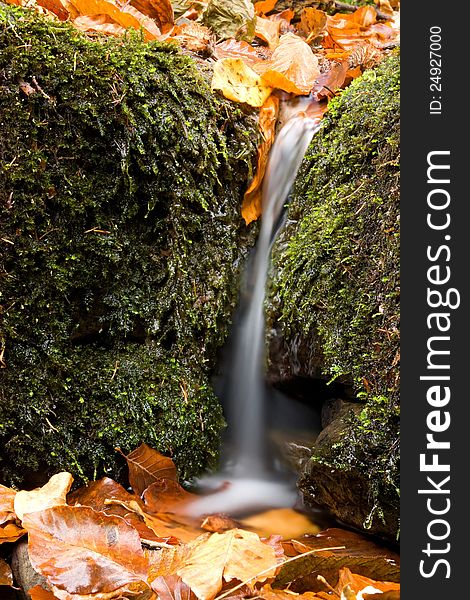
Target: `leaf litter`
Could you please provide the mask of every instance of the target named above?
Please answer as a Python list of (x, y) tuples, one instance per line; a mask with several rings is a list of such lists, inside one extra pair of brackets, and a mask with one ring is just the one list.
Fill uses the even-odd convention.
[[(329, 529), (316, 533), (320, 529), (299, 512), (286, 508), (259, 514), (238, 522), (223, 514), (207, 515), (202, 518), (189, 517), (187, 509), (198, 496), (187, 491), (178, 483), (173, 460), (144, 444), (126, 456), (132, 487), (128, 490), (110, 478), (101, 479), (69, 493), (73, 477), (67, 473), (56, 474), (43, 487), (30, 491), (18, 491), (0, 485), (0, 517), (5, 541), (14, 542), (27, 533), (29, 559), (34, 570), (45, 578), (46, 583), (29, 590), (32, 600), (209, 600), (261, 598), (268, 600), (315, 600), (329, 598), (366, 599), (379, 594), (386, 600), (399, 598), (399, 558), (394, 552), (384, 549), (361, 535), (340, 529)], [(6, 561), (0, 561), (0, 585), (14, 586), (11, 570)], [(8, 534), (7, 526), (16, 528)], [(142, 490), (143, 481), (150, 484)]]

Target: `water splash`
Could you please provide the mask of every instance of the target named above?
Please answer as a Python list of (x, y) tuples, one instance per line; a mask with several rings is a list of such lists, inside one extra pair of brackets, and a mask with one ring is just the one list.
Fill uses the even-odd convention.
[(287, 199), (306, 151), (313, 136), (319, 128), (319, 120), (310, 118), (305, 111), (297, 110), (297, 114), (289, 118), (276, 138), (269, 156), (262, 192), (263, 211), (260, 234), (257, 241), (251, 275), (253, 286), (247, 307), (242, 317), (236, 333), (230, 387), (228, 394), (228, 419), (232, 432), (229, 456), (224, 456), (224, 465), (221, 474), (201, 480), (202, 486), (216, 491), (191, 505), (192, 514), (219, 512), (239, 513), (251, 509), (291, 505), (296, 497), (294, 489), (273, 474), (272, 461), (268, 455), (265, 386), (265, 326), (264, 311), (265, 291), (270, 260), (270, 252)]

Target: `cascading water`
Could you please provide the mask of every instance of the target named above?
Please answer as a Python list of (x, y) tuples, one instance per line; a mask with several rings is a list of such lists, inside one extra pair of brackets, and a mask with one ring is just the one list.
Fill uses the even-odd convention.
[(256, 245), (251, 275), (253, 286), (247, 307), (243, 314), (235, 337), (234, 354), (228, 396), (228, 420), (232, 433), (229, 455), (224, 457), (223, 469), (218, 475), (202, 480), (202, 486), (214, 488), (223, 484), (221, 490), (202, 498), (191, 505), (191, 511), (196, 514), (224, 511), (234, 513), (261, 508), (290, 505), (295, 500), (295, 493), (292, 486), (274, 476), (267, 446), (265, 387), (265, 332), (264, 303), (271, 248), (285, 204), (310, 141), (319, 128), (319, 119), (310, 118), (305, 112), (299, 112), (287, 121), (276, 138), (270, 153), (265, 175), (262, 193), (263, 211), (260, 234)]

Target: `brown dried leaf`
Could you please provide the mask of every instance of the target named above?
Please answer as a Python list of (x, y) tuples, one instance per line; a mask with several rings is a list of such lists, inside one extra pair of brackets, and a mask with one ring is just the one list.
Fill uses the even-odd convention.
[(14, 508), (14, 499), (17, 493), (16, 491), (10, 488), (4, 486), (0, 484), (0, 525), (9, 521), (14, 521), (16, 518), (16, 514)]
[[(110, 23), (114, 22), (119, 26), (126, 28), (133, 28), (140, 31), (141, 27), (146, 41), (157, 39), (161, 33), (159, 28), (153, 20), (140, 12), (132, 6), (123, 2), (122, 4), (117, 0), (70, 0), (72, 4), (81, 16), (93, 17), (105, 15), (108, 17)], [(93, 20), (93, 28), (97, 25), (96, 20)]]
[(64, 21), (68, 20), (72, 16), (73, 19), (76, 15), (76, 12), (67, 0), (36, 0), (37, 4), (42, 7), (56, 15), (59, 20)]
[(231, 58), (225, 58), (215, 63), (211, 87), (213, 89), (220, 90), (226, 98), (237, 102), (249, 104), (250, 106), (257, 107), (262, 106), (271, 93), (272, 88), (267, 85), (262, 78), (241, 59)]
[(205, 531), (221, 533), (221, 532), (236, 528), (241, 525), (227, 515), (223, 514), (214, 514), (206, 517), (201, 524), (201, 529), (205, 530)]
[(300, 28), (311, 40), (316, 38), (325, 31), (327, 22), (327, 15), (324, 11), (311, 7), (305, 7), (301, 14)]
[(170, 479), (160, 479), (149, 486), (143, 493), (143, 499), (146, 511), (152, 513), (171, 513), (176, 512), (180, 513), (185, 505), (198, 498), (199, 496), (186, 491), (178, 482)]
[(10, 567), (5, 560), (0, 558), (0, 586), (13, 586), (13, 575)]
[(92, 16), (86, 15), (77, 17), (73, 22), (74, 26), (81, 31), (92, 33), (100, 33), (105, 35), (120, 36), (124, 35), (126, 31), (126, 28), (120, 25), (111, 19), (106, 15), (96, 15)]
[(165, 38), (165, 41), (169, 41), (174, 40), (181, 44), (181, 46), (192, 52), (197, 52), (199, 53), (207, 51), (208, 47), (214, 41), (214, 36), (209, 28), (196, 22), (184, 23), (170, 32), (170, 37)]
[(234, 529), (221, 534), (217, 533), (202, 535), (189, 545), (190, 554), (183, 565), (176, 572), (182, 579), (194, 592), (200, 600), (211, 600), (222, 588), (224, 581), (229, 582), (233, 580), (244, 581), (250, 580), (251, 582), (264, 581), (275, 574), (277, 566), (276, 556), (273, 548), (262, 542), (256, 534), (239, 529)]
[(317, 534), (321, 529), (316, 525), (305, 515), (290, 508), (281, 508), (279, 509), (272, 509), (246, 518), (241, 521), (243, 527), (255, 532), (261, 537), (267, 537), (273, 535), (278, 535), (285, 539), (292, 538), (308, 534)]
[(299, 95), (309, 94), (320, 72), (318, 66), (318, 60), (307, 43), (300, 37), (290, 32), (280, 37), (279, 44), (273, 53), (271, 59), (255, 65), (254, 69), (261, 74), (266, 85)]
[(157, 552), (153, 552), (150, 561), (150, 565), (148, 579), (148, 581), (151, 585), (156, 578), (164, 576), (175, 575), (177, 570), (185, 563), (190, 552), (188, 545), (182, 545), (169, 548), (163, 548)]
[(260, 61), (260, 59), (256, 51), (248, 42), (231, 38), (218, 43), (215, 47), (213, 53), (216, 58), (220, 60), (224, 58), (240, 58), (249, 66), (253, 67), (254, 64)]
[(254, 7), (256, 15), (260, 16), (265, 14), (268, 13), (274, 9), (277, 3), (277, 0), (260, 0), (254, 3)]
[[(268, 583), (261, 588), (257, 594), (257, 597), (263, 598), (265, 600), (295, 600), (317, 600), (323, 600), (324, 596), (320, 596), (315, 593), (311, 592), (306, 592), (302, 594), (293, 596), (292, 592), (277, 589), (273, 589)], [(329, 599), (334, 600), (331, 596), (328, 596)]]
[(152, 588), (158, 595), (159, 600), (196, 600), (196, 596), (189, 587), (183, 582), (181, 578), (176, 575), (168, 575), (166, 576), (160, 576), (153, 580), (151, 584)]
[(143, 554), (139, 537), (135, 529), (126, 523), (123, 519), (95, 511), (88, 507), (70, 506), (58, 506), (49, 509), (25, 515), (24, 523), (29, 535), (29, 555), (33, 568), (47, 579), (50, 584), (67, 593), (80, 595), (108, 593), (131, 585), (137, 591), (147, 590), (148, 563)]
[(177, 472), (176, 467), (172, 459), (161, 454), (144, 443), (128, 455), (124, 455), (128, 464), (129, 472), (129, 481), (132, 488), (136, 494), (140, 495), (153, 483), (163, 478), (177, 481)]
[(390, 0), (375, 0), (375, 3), (377, 7), (382, 13), (386, 15), (393, 16), (394, 12), (393, 8), (390, 2)]
[(340, 61), (330, 61), (328, 70), (321, 74), (318, 79), (312, 90), (312, 94), (317, 100), (321, 100), (323, 98), (330, 98), (334, 96), (336, 91), (342, 87), (345, 81), (349, 68), (349, 63), (348, 59)]
[(0, 527), (0, 544), (7, 542), (14, 542), (21, 538), (27, 531), (15, 523), (8, 522)]
[(52, 476), (46, 484), (40, 488), (29, 491), (23, 490), (18, 492), (14, 499), (14, 507), (16, 514), (20, 520), (23, 520), (25, 514), (37, 511), (41, 511), (52, 507), (66, 504), (66, 497), (73, 482), (73, 478), (71, 474), (67, 472), (62, 472)]
[(254, 177), (244, 195), (241, 212), (246, 224), (258, 219), (262, 212), (262, 184), (265, 172), (270, 148), (274, 142), (276, 122), (279, 110), (279, 99), (271, 95), (260, 109), (259, 118), (259, 125), (262, 135), (262, 141), (258, 149), (257, 165)]
[(352, 572), (347, 568), (342, 568), (339, 572), (339, 579), (335, 589), (340, 595), (348, 585), (352, 591), (357, 594), (369, 586), (371, 586), (376, 589), (383, 592), (400, 590), (400, 584), (395, 582), (378, 581)]
[(374, 8), (370, 6), (365, 6), (358, 8), (353, 14), (343, 14), (339, 13), (332, 16), (328, 16), (327, 23), (327, 31), (334, 43), (338, 44), (344, 49), (348, 50), (354, 48), (354, 46), (361, 42), (367, 41), (377, 47), (381, 47), (389, 43), (397, 37), (398, 31), (389, 23), (376, 23), (376, 12)]
[(41, 585), (37, 585), (28, 590), (28, 595), (29, 594), (32, 600), (57, 600), (57, 597), (51, 591), (44, 589)]
[(256, 19), (255, 36), (261, 39), (267, 43), (269, 48), (272, 49), (276, 48), (279, 43), (279, 36), (280, 22), (267, 19), (258, 16)]
[(174, 24), (174, 14), (172, 5), (170, 0), (130, 0), (130, 4), (136, 8), (141, 13), (149, 17), (155, 21), (162, 32), (164, 32)]

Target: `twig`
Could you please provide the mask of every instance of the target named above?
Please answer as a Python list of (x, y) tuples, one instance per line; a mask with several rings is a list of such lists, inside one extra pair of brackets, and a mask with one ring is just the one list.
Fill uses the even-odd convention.
[[(335, 0), (334, 4), (336, 8), (340, 11), (350, 12), (354, 12), (360, 8), (359, 6), (349, 4)], [(383, 20), (391, 20), (391, 16), (381, 11), (374, 7), (378, 19)]]
[(330, 547), (324, 548), (314, 549), (305, 553), (292, 557), (286, 560), (278, 565), (274, 565), (268, 568), (263, 570), (255, 575), (237, 585), (226, 592), (216, 597), (215, 600), (220, 600), (228, 596), (248, 583), (254, 579), (256, 579), (260, 576), (268, 573), (278, 566), (282, 567), (286, 564), (294, 561), (311, 554), (318, 552), (345, 549), (345, 546), (338, 546), (336, 547)]

